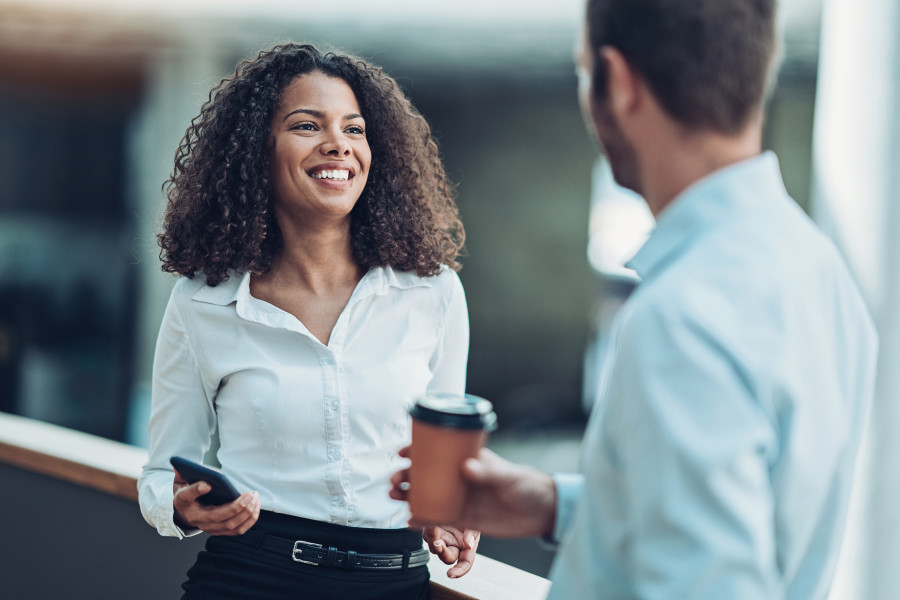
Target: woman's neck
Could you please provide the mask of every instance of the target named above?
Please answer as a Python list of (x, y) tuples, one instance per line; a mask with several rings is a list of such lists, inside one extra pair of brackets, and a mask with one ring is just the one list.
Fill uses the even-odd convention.
[(270, 271), (265, 275), (272, 283), (289, 288), (302, 288), (314, 294), (331, 292), (349, 287), (355, 287), (364, 273), (363, 268), (354, 260), (349, 228), (341, 230), (319, 231), (313, 234), (300, 236), (295, 235), (285, 236), (283, 248), (274, 259)]

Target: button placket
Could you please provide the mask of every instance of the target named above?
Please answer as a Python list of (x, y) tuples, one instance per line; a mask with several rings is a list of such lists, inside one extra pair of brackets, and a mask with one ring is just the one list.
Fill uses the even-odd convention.
[(331, 349), (323, 347), (320, 356), (320, 365), (323, 375), (325, 439), (326, 445), (325, 454), (327, 462), (325, 481), (331, 499), (330, 503), (333, 521), (339, 522), (343, 520), (342, 510), (335, 500), (342, 499), (346, 492), (341, 480), (341, 450), (344, 431), (340, 407), (340, 386), (337, 363)]
[[(342, 350), (336, 350), (334, 354), (337, 384), (341, 401), (339, 414), (342, 430), (346, 434), (342, 437), (340, 453), (342, 457), (347, 456), (350, 451), (350, 443), (349, 434), (351, 430), (350, 423), (350, 404), (351, 400), (349, 383), (346, 378), (346, 372), (344, 366), (344, 358)], [(350, 462), (343, 459), (340, 463), (340, 478), (343, 490), (352, 490), (352, 472)], [(352, 495), (345, 498), (340, 498), (339, 506), (343, 509), (343, 516), (345, 524), (351, 524), (354, 517), (355, 510)]]

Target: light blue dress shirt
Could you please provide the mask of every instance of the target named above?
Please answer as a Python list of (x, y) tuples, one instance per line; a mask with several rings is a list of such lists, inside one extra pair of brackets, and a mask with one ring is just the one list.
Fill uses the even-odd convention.
[(767, 153), (713, 173), (685, 191), (660, 215), (654, 233), (629, 264), (643, 278), (640, 285), (618, 315), (613, 351), (586, 434), (582, 459), (583, 478), (557, 477), (560, 500), (556, 534), (562, 541), (552, 572), (551, 599), (741, 600), (818, 599), (827, 597), (842, 539), (856, 456), (874, 387), (877, 338), (860, 293), (836, 250), (786, 194), (775, 155)]

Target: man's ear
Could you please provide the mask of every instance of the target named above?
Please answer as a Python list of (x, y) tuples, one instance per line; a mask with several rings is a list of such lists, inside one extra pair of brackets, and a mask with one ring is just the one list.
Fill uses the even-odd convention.
[(642, 90), (640, 78), (619, 50), (609, 45), (599, 48), (597, 59), (603, 62), (607, 79), (606, 86), (606, 104), (616, 117), (620, 119), (626, 116), (638, 107), (640, 103)]

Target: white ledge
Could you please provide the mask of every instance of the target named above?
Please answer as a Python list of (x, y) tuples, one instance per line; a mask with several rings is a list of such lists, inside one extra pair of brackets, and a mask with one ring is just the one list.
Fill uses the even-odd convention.
[[(137, 502), (136, 482), (147, 456), (146, 450), (111, 440), (22, 417), (0, 413), (0, 462), (78, 484)], [(432, 554), (429, 565), (432, 581), (432, 600), (543, 600), (549, 591), (550, 582), (544, 578), (482, 555), (478, 556), (471, 571), (460, 579), (450, 579), (445, 575), (448, 567)]]

